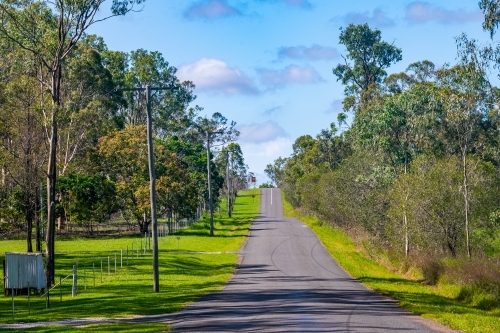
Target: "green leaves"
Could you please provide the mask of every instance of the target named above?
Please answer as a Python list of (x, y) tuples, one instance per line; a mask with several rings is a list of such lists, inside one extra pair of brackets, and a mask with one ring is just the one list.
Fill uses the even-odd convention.
[[(361, 25), (350, 24), (346, 29), (341, 28), (341, 32), (338, 41), (346, 47), (348, 54), (344, 57), (345, 63), (337, 65), (333, 70), (333, 74), (337, 77), (337, 81), (341, 81), (345, 88), (346, 96), (358, 95), (367, 92), (371, 85), (382, 83), (386, 75), (385, 69), (402, 59), (402, 51), (393, 45), (381, 40), (381, 33), (379, 29), (371, 30), (367, 24)], [(352, 63), (347, 62), (351, 59)]]
[(483, 24), (483, 29), (490, 32), (491, 39), (495, 33), (500, 21), (500, 2), (497, 0), (482, 0), (479, 2), (479, 6), (485, 16)]

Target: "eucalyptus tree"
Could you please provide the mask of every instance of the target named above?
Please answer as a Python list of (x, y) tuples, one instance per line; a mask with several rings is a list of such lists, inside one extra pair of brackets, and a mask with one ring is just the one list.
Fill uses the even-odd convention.
[[(212, 171), (215, 169), (211, 167), (211, 148), (223, 145), (236, 140), (240, 133), (235, 128), (237, 122), (231, 121), (228, 125), (228, 119), (220, 113), (216, 112), (210, 117), (203, 117), (199, 116), (193, 124), (193, 129), (192, 134), (205, 140), (207, 159), (207, 178), (208, 200), (210, 215), (210, 235), (214, 236), (213, 219), (213, 208), (212, 177)], [(217, 191), (222, 186), (223, 180), (216, 187)]]
[(225, 184), (228, 206), (228, 215), (231, 216), (235, 198), (238, 191), (247, 187), (247, 180), (246, 180), (248, 168), (244, 161), (243, 153), (239, 144), (235, 142), (231, 142), (226, 146), (221, 149), (216, 158), (216, 165), (217, 165), (219, 174), (225, 174)]
[(265, 169), (264, 170), (264, 171), (267, 176), (271, 181), (273, 185), (277, 187), (281, 187), (283, 181), (284, 173), (284, 169), (286, 165), (287, 159), (287, 158), (278, 157), (272, 164), (267, 164)]
[(9, 57), (0, 57), (0, 67), (8, 66), (0, 69), (7, 77), (2, 89), (5, 98), (0, 98), (0, 158), (2, 166), (2, 186), (6, 192), (19, 192), (17, 205), (23, 212), (25, 224), (23, 229), (26, 231), (27, 251), (32, 253), (32, 231), (36, 220), (36, 250), (41, 252), (40, 225), (38, 215), (38, 209), (40, 205), (38, 190), (43, 178), (43, 169), (47, 158), (43, 123), (44, 119), (40, 105), (40, 101), (47, 97), (39, 88), (38, 82), (29, 74), (36, 70), (32, 56), (22, 50), (11, 50)]
[[(69, 170), (82, 172), (81, 164), (84, 164), (87, 157), (87, 153), (95, 148), (98, 138), (119, 126), (119, 115), (116, 110), (125, 103), (123, 99), (111, 93), (117, 88), (111, 74), (105, 67), (101, 54), (86, 39), (78, 43), (71, 56), (66, 59), (64, 72), (65, 76), (61, 86), (61, 103), (58, 120), (59, 134), (58, 154), (57, 164), (59, 168), (58, 175), (64, 175)], [(74, 159), (83, 163), (73, 163)]]
[(385, 70), (393, 64), (402, 59), (402, 50), (393, 45), (382, 40), (381, 35), (381, 31), (377, 29), (371, 30), (368, 24), (358, 25), (351, 24), (346, 28), (341, 28), (341, 32), (339, 38), (339, 43), (344, 45), (347, 51), (347, 55), (341, 57), (345, 60), (343, 64), (338, 64), (333, 70), (333, 74), (337, 77), (337, 81), (341, 81), (345, 88), (346, 99), (344, 101), (344, 110), (356, 109), (357, 105), (364, 99), (370, 100), (370, 90), (382, 83), (387, 74)]
[[(411, 228), (414, 245), (422, 251), (436, 254), (448, 254), (454, 257), (458, 255), (463, 251), (467, 253), (466, 233), (464, 224), (465, 212), (463, 208), (463, 187), (462, 160), (460, 156), (454, 155), (443, 158), (438, 158), (428, 155), (421, 155), (412, 164), (410, 173), (400, 176), (395, 182), (390, 195), (390, 205), (386, 230), (388, 237), (392, 244), (401, 244), (401, 233), (403, 229), (399, 218), (401, 207), (407, 207), (409, 216), (413, 222)], [(468, 165), (470, 185), (469, 192), (471, 202), (470, 219), (473, 226), (474, 248), (478, 248), (485, 244), (491, 234), (495, 234), (497, 230), (490, 219), (490, 215), (498, 204), (499, 199), (494, 193), (498, 192), (499, 179), (492, 164), (471, 156), (467, 161)], [(412, 187), (412, 196), (407, 200), (406, 193), (407, 187)]]
[(484, 73), (472, 63), (461, 66), (456, 66), (452, 68), (441, 70), (439, 74), (439, 83), (443, 90), (442, 98), (444, 111), (450, 135), (453, 136), (455, 144), (449, 147), (452, 152), (456, 152), (461, 156), (462, 164), (463, 195), (464, 203), (464, 219), (466, 238), (467, 255), (471, 257), (470, 230), (470, 226), (469, 216), (470, 208), (469, 175), (472, 170), (468, 169), (469, 163), (467, 162), (469, 155), (473, 152), (479, 152), (482, 147), (481, 133), (483, 128), (482, 123), (489, 109), (486, 92), (488, 88), (488, 84), (484, 77)]
[(63, 69), (66, 59), (70, 56), (78, 42), (87, 30), (96, 23), (115, 16), (122, 16), (133, 10), (135, 5), (144, 2), (144, 0), (112, 0), (110, 15), (102, 17), (96, 16), (107, 0), (3, 0), (0, 4), (0, 33), (6, 38), (20, 48), (32, 53), (39, 65), (36, 77), (42, 86), (50, 92), (52, 105), (50, 108), (46, 108), (49, 148), (47, 172), (47, 219), (46, 248), (47, 264), (46, 277), (48, 287), (54, 282), (54, 246), (55, 224), (55, 187), (57, 174), (56, 167), (58, 136), (58, 124), (61, 102), (61, 86), (63, 78)]
[(194, 85), (191, 81), (180, 82), (176, 75), (177, 69), (169, 64), (160, 52), (141, 49), (133, 51), (129, 54), (122, 52), (110, 51), (105, 48), (102, 53), (105, 65), (112, 75), (113, 79), (120, 87), (124, 88), (123, 97), (126, 103), (119, 108), (119, 114), (125, 126), (135, 126), (145, 124), (147, 119), (146, 102), (146, 97), (143, 91), (126, 90), (128, 89), (139, 88), (149, 85), (168, 89), (155, 91), (151, 98), (151, 104), (153, 116), (153, 130), (158, 137), (164, 137), (170, 135), (182, 136), (186, 134), (187, 130), (198, 114), (199, 108), (189, 106), (195, 100)]
[(248, 165), (246, 165), (241, 147), (237, 142), (232, 142), (227, 145), (228, 157), (228, 161), (230, 173), (230, 191), (234, 196), (240, 190), (247, 188), (248, 185), (246, 180), (246, 176), (248, 172)]

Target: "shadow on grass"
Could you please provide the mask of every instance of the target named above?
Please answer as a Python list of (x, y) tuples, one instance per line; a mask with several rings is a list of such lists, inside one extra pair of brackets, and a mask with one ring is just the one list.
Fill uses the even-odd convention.
[[(130, 315), (140, 315), (170, 313), (180, 310), (188, 303), (209, 292), (219, 290), (225, 284), (227, 279), (234, 271), (236, 265), (233, 260), (218, 262), (203, 260), (202, 256), (179, 256), (169, 255), (160, 260), (160, 276), (164, 276), (160, 283), (160, 293), (152, 293), (152, 283), (149, 268), (131, 266), (126, 268), (126, 275), (119, 277), (115, 275), (114, 280), (91, 288), (87, 292), (83, 291), (83, 285), (80, 285), (80, 294), (74, 298), (67, 299), (68, 286), (65, 287), (65, 298), (63, 302), (59, 302), (59, 293), (56, 289), (52, 294), (51, 308), (45, 309), (44, 299), (37, 297), (32, 297), (32, 315), (27, 317), (27, 297), (20, 297), (16, 299), (16, 307), (20, 313), (16, 314), (16, 321), (30, 322), (50, 319), (55, 320), (67, 318), (100, 317), (114, 317)], [(0, 317), (5, 319), (1, 322), (12, 322), (11, 318), (10, 298), (3, 297), (0, 301)], [(132, 281), (127, 281), (128, 277)]]
[(423, 286), (418, 282), (399, 278), (385, 278), (364, 277), (357, 279), (361, 282), (372, 288), (376, 291), (397, 300), (407, 308), (417, 315), (430, 314), (434, 313), (438, 311), (442, 313), (469, 314), (473, 311), (480, 311), (476, 308), (463, 303), (455, 299), (442, 296), (436, 294), (428, 293), (405, 291), (391, 290), (387, 288), (377, 288), (377, 284), (395, 284), (399, 286), (412, 288), (416, 289)]
[[(166, 324), (136, 324), (125, 323), (121, 324), (101, 324), (82, 326), (75, 327), (61, 326), (53, 326), (37, 328), (27, 329), (23, 332), (32, 332), (55, 333), (72, 331), (75, 332), (112, 332), (114, 331), (136, 333), (134, 332), (149, 333), (166, 332), (170, 332), (170, 325)], [(12, 330), (4, 330), (6, 332), (12, 332)]]
[[(85, 266), (88, 290), (84, 291), (80, 283), (80, 295), (71, 299), (71, 282), (69, 278), (65, 283), (63, 301), (59, 302), (58, 291), (52, 294), (51, 308), (45, 310), (45, 300), (41, 298), (33, 298), (31, 316), (27, 312), (27, 299), (20, 297), (15, 301), (20, 310), (13, 322), (11, 318), (10, 298), (0, 296), (0, 322), (5, 323), (20, 322), (32, 322), (44, 320), (58, 320), (68, 318), (101, 317), (117, 317), (131, 315), (171, 313), (180, 310), (187, 304), (208, 293), (221, 289), (235, 270), (237, 254), (226, 254), (213, 256), (184, 254), (180, 255), (173, 252), (162, 252), (160, 259), (160, 293), (152, 293), (151, 254), (135, 256), (136, 252), (131, 252), (129, 258), (130, 265), (126, 266), (125, 252), (122, 261), (124, 266), (120, 268), (120, 252), (110, 251), (89, 243), (88, 250), (60, 253), (56, 253), (56, 283), (60, 275), (69, 275), (78, 260), (80, 279)], [(243, 238), (248, 232), (252, 219), (258, 216), (258, 207), (237, 200), (235, 210), (231, 219), (223, 216), (215, 219), (215, 236), (223, 238)], [(209, 223), (205, 220), (179, 232), (175, 236), (194, 236), (209, 237)], [(118, 274), (114, 274), (115, 260), (115, 252), (117, 256), (117, 266)], [(101, 259), (103, 264), (103, 282), (101, 282)], [(108, 276), (108, 255), (110, 259), (110, 276)], [(251, 194), (245, 194), (240, 197), (251, 197)], [(93, 286), (94, 275), (96, 279), (96, 287)], [(91, 270), (93, 263), (95, 268)]]

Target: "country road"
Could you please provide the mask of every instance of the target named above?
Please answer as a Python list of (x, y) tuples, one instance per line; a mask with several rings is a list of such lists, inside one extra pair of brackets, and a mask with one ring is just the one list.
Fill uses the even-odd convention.
[(398, 307), (396, 303), (364, 287), (345, 272), (331, 257), (313, 232), (302, 222), (296, 219), (284, 218), (281, 200), (281, 193), (279, 189), (262, 189), (260, 216), (252, 225), (248, 240), (242, 251), (242, 260), (237, 272), (231, 281), (222, 291), (205, 296), (176, 315), (172, 322), (175, 332), (371, 332), (452, 332), (440, 325), (410, 314)]
[(74, 319), (52, 322), (41, 322), (0, 325), (0, 329), (5, 328), (20, 330), (51, 325), (76, 326), (95, 324), (124, 322), (129, 323), (172, 323), (174, 332), (333, 332), (405, 332), (425, 333), (438, 332), (454, 332), (445, 327), (411, 314), (399, 308), (395, 302), (368, 289), (348, 275), (329, 254), (313, 232), (300, 220), (283, 217), (280, 189), (262, 189), (260, 217), (253, 222), (248, 239), (241, 251), (241, 262), (235, 275), (222, 291), (204, 296), (177, 313), (116, 318), (92, 318)]

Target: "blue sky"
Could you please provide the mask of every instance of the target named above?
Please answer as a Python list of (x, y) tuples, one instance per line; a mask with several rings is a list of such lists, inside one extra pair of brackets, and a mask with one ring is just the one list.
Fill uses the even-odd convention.
[(257, 174), (259, 183), (267, 180), (263, 173), (265, 166), (280, 156), (289, 157), (295, 138), (307, 134), (314, 136), (337, 119), (343, 97), (343, 88), (333, 75), (331, 70), (342, 60), (341, 55), (346, 53), (342, 45), (338, 44), (339, 28), (352, 23), (358, 24), (367, 23), (373, 28), (381, 29), (383, 40), (393, 43), (403, 51), (403, 60), (389, 69), (389, 73), (403, 71), (412, 61), (431, 60), (437, 65), (455, 62), (456, 52), (454, 37), (464, 32), (470, 37), (486, 43), (490, 37), (481, 28), (483, 18), (476, 1), (454, 0), (430, 1), (302, 0), (147, 0), (140, 12), (96, 24), (90, 31), (103, 37), (110, 49), (129, 52), (141, 48), (151, 51), (160, 51), (170, 64), (178, 68), (178, 76), (183, 80), (189, 79), (196, 84), (197, 104), (203, 107), (206, 114), (220, 112), (229, 119), (237, 122), (241, 133), (239, 141), (250, 170)]

